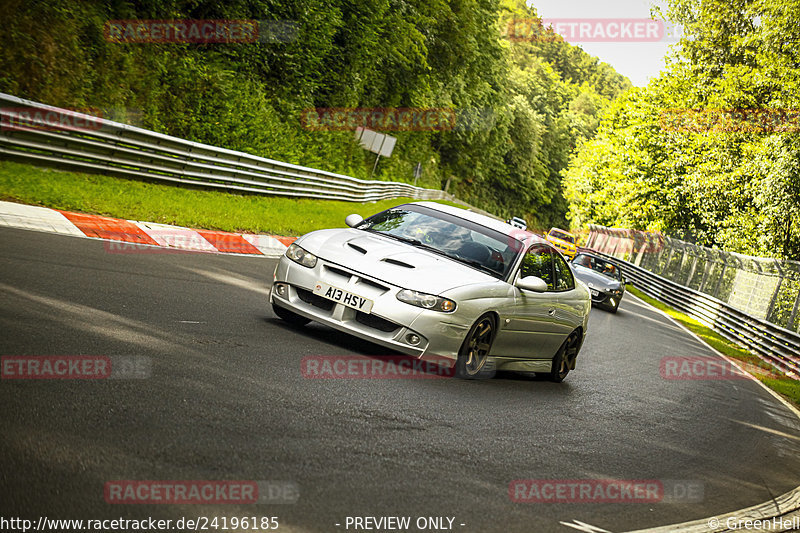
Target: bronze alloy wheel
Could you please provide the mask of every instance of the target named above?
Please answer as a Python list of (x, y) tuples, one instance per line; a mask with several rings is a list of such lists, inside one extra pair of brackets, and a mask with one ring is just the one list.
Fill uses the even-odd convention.
[(557, 383), (562, 382), (570, 371), (575, 368), (576, 360), (578, 354), (580, 342), (580, 336), (578, 331), (574, 331), (564, 342), (554, 358), (551, 371), (549, 375), (550, 380)]
[(494, 316), (487, 314), (478, 319), (469, 332), (459, 353), (459, 356), (456, 364), (457, 376), (468, 379), (477, 377), (485, 365), (496, 333), (496, 326)]

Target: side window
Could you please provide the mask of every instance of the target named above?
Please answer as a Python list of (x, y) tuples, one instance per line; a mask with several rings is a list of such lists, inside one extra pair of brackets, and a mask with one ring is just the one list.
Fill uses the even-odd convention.
[(525, 255), (520, 266), (519, 277), (535, 276), (544, 280), (547, 284), (549, 290), (554, 290), (554, 280), (552, 264), (552, 255), (547, 247), (544, 246), (534, 245)]
[(565, 291), (573, 289), (575, 285), (573, 276), (564, 258), (559, 254), (553, 254), (555, 274), (555, 291)]

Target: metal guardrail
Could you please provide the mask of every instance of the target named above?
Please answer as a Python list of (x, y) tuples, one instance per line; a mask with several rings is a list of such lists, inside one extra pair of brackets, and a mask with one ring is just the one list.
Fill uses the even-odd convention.
[(625, 260), (676, 283), (713, 297), (749, 315), (795, 332), (800, 332), (800, 262), (796, 261), (757, 257), (697, 245), (657, 233), (626, 229), (590, 225), (588, 246)]
[[(764, 361), (795, 379), (800, 380), (800, 337), (797, 333), (750, 315), (712, 296), (667, 279), (635, 264), (598, 249), (598, 246), (589, 246), (598, 253), (618, 265), (626, 279), (632, 281), (635, 286), (650, 296), (664, 302), (681, 311), (717, 332), (725, 338), (743, 346), (751, 351)], [(606, 228), (592, 227), (592, 232), (597, 233)], [(590, 233), (590, 242), (597, 242)]]
[(424, 200), (458, 200), (441, 190), (420, 188), (406, 183), (358, 179), (353, 177), (282, 162), (187, 140), (108, 120), (19, 98), (0, 92), (0, 157), (48, 166), (88, 172), (97, 172), (129, 178), (158, 180), (180, 185), (195, 186), (257, 194), (362, 202), (402, 197)]

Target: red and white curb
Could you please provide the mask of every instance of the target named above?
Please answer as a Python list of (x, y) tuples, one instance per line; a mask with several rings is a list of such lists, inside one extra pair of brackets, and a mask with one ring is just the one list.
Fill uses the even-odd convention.
[(206, 230), (199, 230), (163, 224), (119, 219), (0, 201), (0, 227), (8, 227), (106, 240), (114, 244), (109, 246), (109, 251), (123, 253), (137, 250), (144, 251), (151, 247), (160, 247), (166, 249), (197, 252), (230, 253), (279, 257), (296, 237), (243, 234)]

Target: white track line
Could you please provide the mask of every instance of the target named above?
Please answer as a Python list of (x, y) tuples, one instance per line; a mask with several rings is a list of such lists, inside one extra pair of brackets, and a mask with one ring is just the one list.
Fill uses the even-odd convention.
[(134, 224), (162, 246), (184, 250), (213, 252), (218, 251), (212, 244), (201, 235), (195, 231), (191, 229), (162, 224), (138, 222)]
[(287, 246), (274, 237), (267, 235), (257, 235), (243, 234), (242, 237), (265, 255), (269, 257), (278, 257), (284, 254), (287, 248)]

